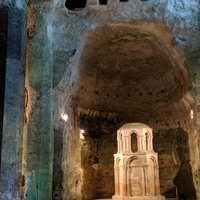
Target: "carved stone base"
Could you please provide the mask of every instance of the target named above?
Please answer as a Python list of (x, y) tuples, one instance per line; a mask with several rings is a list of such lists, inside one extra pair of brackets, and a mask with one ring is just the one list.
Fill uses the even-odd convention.
[(160, 195), (156, 196), (136, 196), (132, 197), (128, 196), (121, 197), (123, 196), (118, 196), (114, 195), (112, 198), (112, 200), (165, 200), (165, 197)]

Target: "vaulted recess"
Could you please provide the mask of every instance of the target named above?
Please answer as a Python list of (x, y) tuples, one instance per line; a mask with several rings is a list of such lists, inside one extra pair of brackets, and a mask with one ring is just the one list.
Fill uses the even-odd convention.
[[(147, 22), (132, 22), (134, 23), (116, 24), (108, 24), (88, 33), (87, 39), (80, 53), (79, 61), (75, 68), (74, 72), (67, 90), (71, 92), (71, 96), (73, 99), (73, 108), (75, 124), (81, 129), (85, 131), (80, 143), (81, 155), (82, 178), (81, 193), (83, 199), (87, 200), (105, 198), (110, 198), (114, 193), (113, 154), (117, 152), (116, 132), (119, 127), (126, 123), (138, 122), (146, 124), (153, 129), (153, 141), (154, 149), (158, 154), (158, 159), (160, 167), (160, 173), (161, 193), (169, 198), (195, 199), (195, 192), (192, 174), (191, 157), (192, 149), (190, 145), (190, 138), (195, 129), (193, 121), (194, 99), (191, 94), (190, 76), (185, 59), (181, 52), (176, 46), (168, 30), (165, 25)], [(69, 109), (70, 102), (66, 100), (66, 109)], [(132, 136), (133, 144), (136, 144), (135, 137)]]

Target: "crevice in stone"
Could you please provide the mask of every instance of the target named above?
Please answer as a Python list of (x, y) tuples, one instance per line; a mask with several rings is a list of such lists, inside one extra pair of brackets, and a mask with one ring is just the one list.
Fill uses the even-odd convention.
[(35, 21), (35, 15), (33, 7), (31, 4), (30, 0), (29, 0), (28, 5), (28, 10), (27, 8), (28, 13), (27, 18), (27, 32), (28, 42), (30, 42), (30, 41), (33, 37), (35, 33), (35, 24), (36, 26)]
[(6, 66), (7, 48), (7, 43), (8, 25), (8, 7), (4, 6), (3, 5), (2, 7), (0, 3), (0, 41), (1, 46), (0, 55), (0, 94), (0, 171), (1, 169), (1, 158), (2, 140), (3, 122), (4, 107), (4, 103), (5, 85), (5, 80)]

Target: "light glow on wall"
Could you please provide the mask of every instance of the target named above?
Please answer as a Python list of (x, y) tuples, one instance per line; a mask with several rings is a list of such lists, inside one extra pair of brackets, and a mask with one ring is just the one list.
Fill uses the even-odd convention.
[(80, 132), (81, 134), (85, 133), (85, 130), (81, 129)]
[(84, 137), (85, 130), (81, 129), (80, 132), (80, 139), (83, 140), (85, 139), (85, 135)]
[(64, 114), (61, 115), (61, 118), (65, 121), (67, 122), (68, 118), (68, 115), (64, 113)]

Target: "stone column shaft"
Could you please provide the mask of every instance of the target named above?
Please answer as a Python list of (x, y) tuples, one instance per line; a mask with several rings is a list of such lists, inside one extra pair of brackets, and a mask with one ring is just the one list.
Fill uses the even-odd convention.
[(53, 138), (52, 107), (52, 87), (53, 79), (52, 75), (53, 67), (53, 55), (52, 51), (53, 49), (51, 41), (52, 28), (47, 16), (44, 17), (42, 8), (38, 8), (35, 14), (37, 23), (37, 32), (32, 39), (30, 45), (29, 77), (29, 85), (38, 95), (36, 106), (30, 117), (28, 125), (27, 154), (26, 185), (26, 189), (25, 200), (31, 200), (35, 199), (40, 200), (52, 200), (52, 187), (53, 165), (53, 147), (54, 143)]

